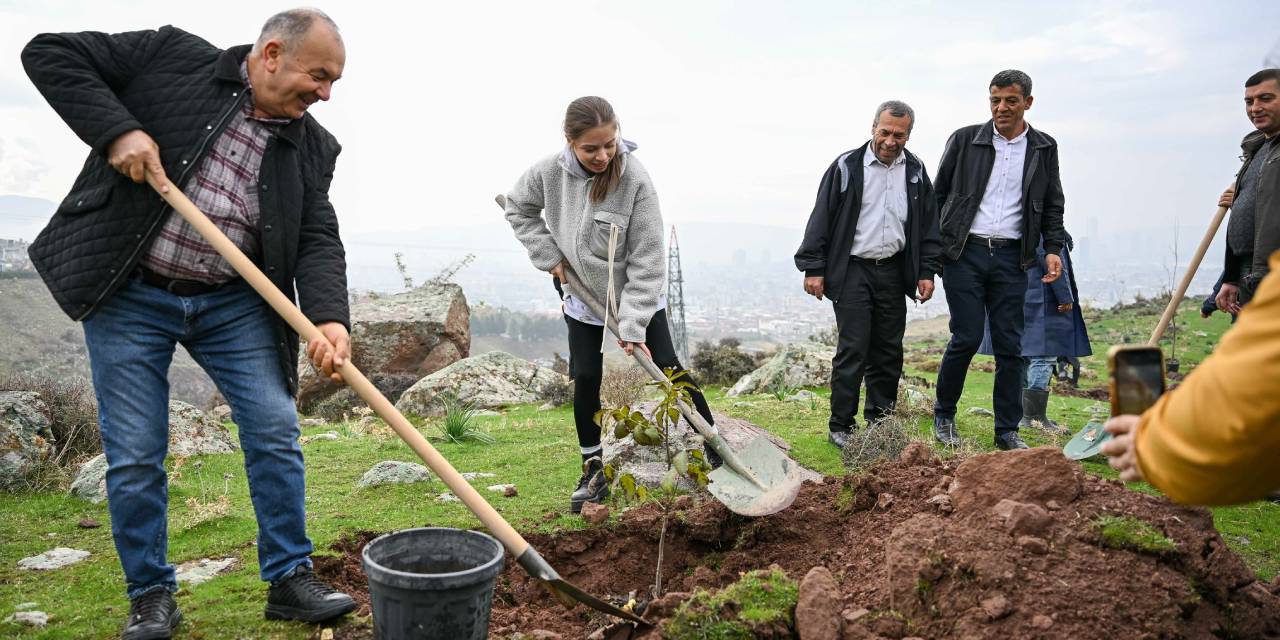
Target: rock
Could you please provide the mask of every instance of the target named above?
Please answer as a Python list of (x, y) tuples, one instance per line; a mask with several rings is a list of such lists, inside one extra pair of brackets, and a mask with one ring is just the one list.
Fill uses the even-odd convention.
[(788, 344), (784, 347), (761, 367), (738, 380), (725, 395), (732, 397), (748, 394), (766, 393), (780, 386), (792, 388), (803, 387), (822, 387), (830, 384), (831, 364), (835, 348), (808, 341)]
[(18, 611), (4, 619), (6, 623), (10, 622), (24, 624), (38, 628), (45, 628), (48, 622), (48, 614), (40, 611)]
[[(631, 435), (621, 439), (616, 438), (612, 429), (607, 429), (602, 436), (603, 460), (607, 465), (612, 465), (619, 474), (631, 473), (638, 483), (652, 488), (659, 486), (666, 472), (666, 461), (661, 447), (637, 445)], [(766, 437), (784, 452), (790, 449), (789, 444), (748, 421), (713, 412), (715, 426), (731, 447), (739, 450), (757, 437)], [(672, 429), (673, 445), (688, 450), (702, 447), (702, 439), (682, 416)], [(650, 417), (656, 406), (656, 401), (644, 401), (632, 408)], [(822, 475), (801, 467), (800, 474), (802, 480), (817, 481)], [(696, 489), (695, 484), (681, 476), (678, 486), (686, 491)]]
[(1014, 535), (1025, 535), (1042, 536), (1050, 530), (1053, 523), (1052, 516), (1043, 508), (1038, 505), (1026, 503), (1020, 503), (1005, 499), (1000, 502), (992, 509), (993, 513), (1003, 521), (1007, 530)]
[[(469, 329), (470, 313), (462, 288), (454, 284), (426, 284), (412, 290), (393, 295), (359, 300), (350, 307), (352, 361), (361, 371), (371, 372), (370, 379), (381, 392), (394, 402), (414, 383), (469, 355), (471, 342)], [(341, 391), (354, 397), (353, 393), (317, 374), (310, 365), (304, 349), (299, 355), (299, 376), (298, 407), (305, 412), (310, 412), (320, 403)]]
[(496, 485), (487, 486), (487, 490), (492, 492), (501, 494), (505, 497), (514, 497), (518, 495), (518, 492), (516, 486), (512, 484), (500, 484)]
[(967, 411), (967, 415), (994, 418), (994, 412), (983, 407), (972, 407)]
[(798, 391), (794, 394), (786, 398), (787, 401), (808, 403), (809, 402), (817, 399), (818, 395), (815, 393), (805, 389), (803, 389)]
[(328, 431), (330, 432), (321, 433), (309, 436), (303, 436), (299, 438), (299, 444), (304, 445), (314, 441), (334, 441), (339, 440), (340, 436), (336, 431)]
[(927, 395), (923, 392), (914, 388), (909, 387), (904, 390), (905, 399), (909, 409), (927, 409), (931, 408), (932, 404)]
[(1032, 618), (1031, 625), (1037, 629), (1046, 630), (1050, 629), (1054, 625), (1054, 621), (1050, 616), (1042, 614), (1037, 614)]
[(58, 547), (44, 553), (19, 560), (18, 565), (20, 569), (37, 570), (53, 570), (83, 561), (90, 556), (90, 552), (63, 547)]
[(169, 404), (169, 455), (184, 456), (229, 453), (239, 450), (239, 446), (235, 441), (229, 430), (211, 417), (193, 406), (183, 402), (174, 400)]
[(539, 629), (535, 629), (527, 634), (530, 639), (537, 640), (561, 640), (562, 635), (551, 631)]
[(108, 464), (104, 454), (100, 454), (82, 465), (70, 489), (70, 494), (95, 504), (103, 503), (107, 498), (106, 487), (106, 475)]
[(497, 477), (496, 474), (484, 472), (467, 472), (459, 474), (467, 481), (473, 481), (477, 479), (493, 478)]
[(825, 567), (820, 565), (812, 568), (800, 582), (795, 614), (796, 630), (800, 640), (839, 640), (841, 624), (841, 600), (832, 573)]
[(537, 410), (539, 412), (551, 411), (557, 408), (555, 404), (550, 402), (546, 402), (538, 407)]
[(505, 407), (509, 405), (540, 402), (550, 386), (568, 383), (568, 378), (551, 370), (500, 351), (496, 351), (460, 360), (418, 381), (405, 391), (396, 404), (396, 408), (402, 412), (424, 416), (440, 415), (444, 412), (438, 399), (443, 395), (464, 399), (478, 409)]
[(749, 408), (754, 406), (754, 404), (750, 402), (742, 401), (737, 401), (732, 404), (732, 407), (737, 408)]
[(219, 422), (227, 421), (231, 419), (231, 408), (225, 404), (221, 404), (214, 407), (211, 412), (212, 417)]
[(610, 515), (610, 510), (607, 505), (590, 502), (587, 502), (582, 504), (581, 516), (589, 523), (593, 525), (598, 525), (607, 521)]
[(883, 510), (892, 505), (896, 498), (891, 493), (880, 493), (877, 498), (876, 504), (876, 508)]
[(26, 603), (21, 603), (15, 606), (15, 611), (23, 611), (32, 610), (39, 606), (37, 602), (24, 602)]
[(857, 608), (855, 609), (846, 609), (842, 614), (843, 621), (847, 624), (852, 625), (871, 613), (867, 608)]
[(939, 513), (946, 514), (952, 513), (954, 509), (951, 497), (947, 494), (937, 494), (928, 499), (927, 503), (934, 506), (938, 511)]
[(912, 442), (906, 446), (898, 456), (898, 460), (909, 466), (925, 466), (931, 464), (935, 458), (933, 451), (930, 446), (922, 442)]
[(365, 473), (357, 483), (357, 487), (369, 487), (395, 483), (408, 483), (425, 482), (431, 480), (431, 475), (427, 468), (420, 464), (394, 461), (384, 461), (378, 463)]
[(299, 427), (308, 427), (321, 426), (326, 424), (326, 420), (319, 418), (307, 418), (299, 420)]
[(1054, 500), (1049, 500), (1044, 507), (1050, 511), (1056, 511), (1061, 510), (1062, 506), (1058, 501)]
[(991, 508), (1004, 499), (1042, 505), (1053, 499), (1062, 505), (1070, 504), (1081, 495), (1082, 475), (1079, 465), (1064, 457), (1056, 447), (1038, 447), (1032, 449), (975, 455), (961, 462), (956, 470), (950, 493), (957, 512), (965, 513)]
[(687, 592), (671, 591), (664, 594), (659, 598), (653, 601), (645, 608), (644, 613), (647, 618), (654, 620), (670, 617), (682, 604), (690, 598), (692, 594)]
[(89, 518), (85, 518), (78, 521), (77, 526), (81, 528), (88, 529), (92, 529), (99, 528), (103, 525), (97, 521)]
[(456, 497), (455, 495), (450, 492), (445, 492), (437, 495), (436, 501), (442, 503), (452, 503), (461, 502), (460, 498)]
[(1017, 538), (1017, 545), (1023, 550), (1034, 555), (1044, 555), (1048, 553), (1049, 549), (1049, 545), (1044, 539), (1037, 537), (1024, 535)]
[(1006, 617), (1012, 613), (1013, 609), (1007, 598), (1002, 594), (996, 593), (980, 601), (980, 605), (985, 613), (988, 620), (994, 621)]
[(0, 391), (0, 489), (9, 490), (20, 489), (25, 485), (28, 475), (37, 464), (47, 459), (53, 452), (51, 425), (46, 415), (47, 407), (37, 392), (17, 391)]
[(175, 568), (177, 582), (192, 586), (207, 582), (218, 575), (227, 571), (236, 563), (236, 559), (232, 557), (220, 559), (203, 559), (186, 562), (181, 564)]

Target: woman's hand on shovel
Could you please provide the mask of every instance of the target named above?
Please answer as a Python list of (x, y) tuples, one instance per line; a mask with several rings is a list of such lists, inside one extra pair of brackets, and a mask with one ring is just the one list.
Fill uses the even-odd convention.
[(350, 358), (350, 343), (348, 331), (342, 323), (336, 322), (330, 322), (317, 325), (317, 329), (323, 334), (325, 340), (314, 339), (309, 342), (307, 348), (308, 356), (314, 366), (320, 370), (323, 376), (339, 384), (344, 382), (342, 375), (338, 371)]
[(652, 354), (644, 342), (626, 342), (619, 339), (618, 345), (628, 356), (632, 356), (634, 348), (639, 348), (651, 360), (653, 359)]

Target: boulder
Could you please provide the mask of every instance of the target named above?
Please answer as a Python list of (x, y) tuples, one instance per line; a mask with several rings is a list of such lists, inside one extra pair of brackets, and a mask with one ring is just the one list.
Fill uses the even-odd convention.
[[(603, 461), (612, 466), (620, 474), (631, 473), (636, 479), (637, 483), (651, 487), (659, 486), (667, 468), (662, 447), (637, 445), (630, 434), (619, 440), (610, 428), (602, 433)], [(765, 437), (785, 452), (790, 449), (790, 445), (776, 436), (745, 420), (713, 412), (716, 428), (731, 448), (740, 449), (756, 437)], [(702, 439), (682, 415), (671, 431), (674, 446), (679, 449), (693, 449), (702, 447)], [(658, 403), (650, 400), (635, 405), (632, 409), (651, 417)], [(802, 479), (817, 481), (822, 475), (807, 469), (801, 469)], [(678, 486), (685, 490), (694, 489), (694, 483), (682, 477)]]
[(103, 503), (107, 499), (105, 477), (108, 465), (104, 454), (100, 454), (81, 466), (80, 470), (70, 489), (71, 494), (95, 504)]
[[(469, 329), (470, 312), (463, 291), (458, 285), (428, 283), (409, 291), (388, 296), (369, 297), (355, 302), (350, 309), (351, 323), (352, 362), (393, 402), (415, 382), (469, 355), (471, 341)], [(319, 376), (311, 367), (304, 348), (299, 355), (299, 380), (298, 407), (308, 414), (321, 402), (340, 392), (354, 396), (349, 390)]]
[(806, 341), (788, 344), (758, 369), (742, 377), (726, 394), (731, 397), (747, 394), (767, 393), (777, 387), (820, 387), (829, 385), (832, 367), (831, 362), (834, 356), (834, 347)]
[(51, 425), (46, 415), (46, 406), (38, 393), (23, 391), (0, 391), (0, 489), (10, 490), (22, 488), (29, 474), (39, 462), (47, 459), (53, 452)]
[(396, 404), (396, 408), (402, 412), (424, 416), (440, 415), (444, 411), (439, 400), (443, 395), (466, 400), (476, 409), (494, 409), (511, 405), (540, 402), (551, 386), (567, 384), (567, 377), (504, 352), (496, 351), (458, 361), (424, 378), (405, 391)]
[(387, 484), (399, 483), (403, 484), (429, 481), (431, 477), (429, 470), (421, 464), (392, 461), (384, 461), (378, 463), (365, 473), (357, 483), (357, 487), (369, 487)]
[(228, 430), (212, 417), (189, 404), (176, 400), (170, 402), (169, 413), (169, 455), (184, 456), (229, 453), (239, 450), (239, 446)]

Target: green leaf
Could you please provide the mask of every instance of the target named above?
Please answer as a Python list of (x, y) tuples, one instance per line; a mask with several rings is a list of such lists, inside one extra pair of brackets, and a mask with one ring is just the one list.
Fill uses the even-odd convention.
[(661, 487), (669, 493), (674, 491), (677, 483), (677, 476), (675, 468), (669, 468), (665, 474), (661, 482)]
[(626, 422), (622, 421), (614, 422), (614, 434), (615, 438), (620, 439), (625, 438), (630, 431)]
[(634, 476), (629, 473), (622, 475), (619, 481), (621, 487), (626, 495), (633, 498), (636, 494), (636, 482)]
[(681, 452), (673, 459), (673, 468), (679, 473), (683, 475), (688, 475), (689, 471), (689, 458), (687, 452)]
[(606, 410), (602, 409), (595, 412), (593, 416), (593, 420), (595, 424), (603, 428), (605, 426), (603, 421), (605, 417), (608, 413)]
[(611, 482), (614, 480), (616, 473), (614, 466), (610, 464), (603, 467), (603, 472), (607, 480)]
[(642, 485), (636, 487), (635, 493), (639, 501), (643, 501), (648, 499), (650, 494), (648, 488)]
[(669, 419), (675, 422), (679, 420), (680, 414), (678, 408), (674, 407), (669, 407), (667, 411), (667, 415)]

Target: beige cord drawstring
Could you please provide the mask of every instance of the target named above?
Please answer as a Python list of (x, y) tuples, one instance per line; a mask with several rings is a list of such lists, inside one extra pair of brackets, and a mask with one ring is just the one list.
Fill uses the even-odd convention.
[(602, 336), (601, 353), (603, 354), (608, 343), (609, 332), (608, 328), (610, 312), (616, 317), (618, 315), (615, 288), (615, 261), (619, 226), (610, 222), (610, 236), (608, 248), (608, 281), (605, 305), (605, 314), (603, 320), (605, 329)]

